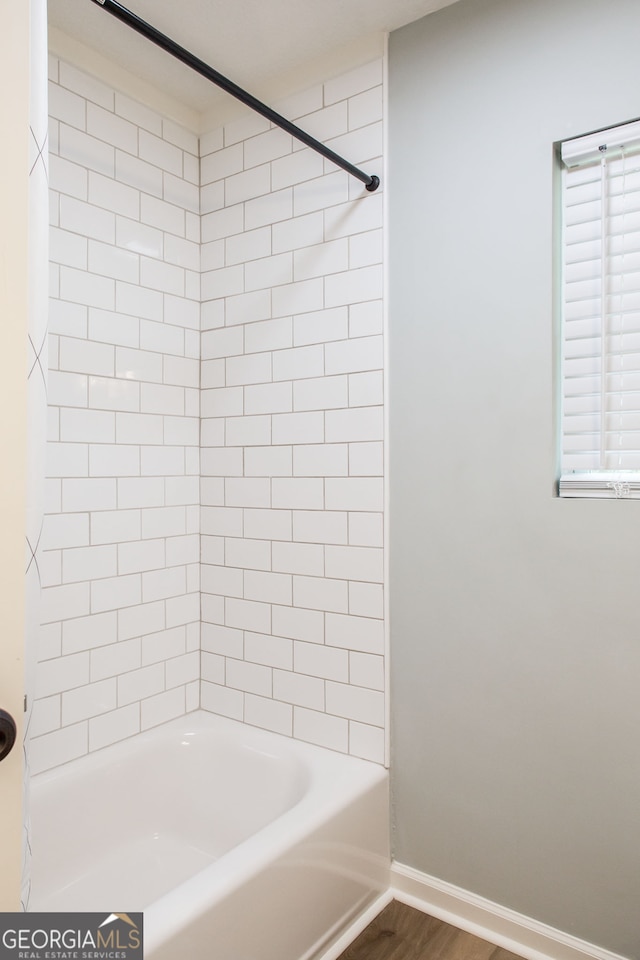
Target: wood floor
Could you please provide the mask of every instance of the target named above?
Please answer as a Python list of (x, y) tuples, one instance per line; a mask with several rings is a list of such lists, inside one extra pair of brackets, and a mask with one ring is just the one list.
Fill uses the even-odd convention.
[(516, 955), (396, 901), (392, 901), (337, 960), (521, 960)]

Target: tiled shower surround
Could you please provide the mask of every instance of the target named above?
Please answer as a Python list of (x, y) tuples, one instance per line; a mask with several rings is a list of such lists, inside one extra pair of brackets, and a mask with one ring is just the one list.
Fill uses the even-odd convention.
[(64, 63), (52, 60), (50, 90), (51, 280), (49, 378), (50, 428), (47, 464), (48, 500), (45, 527), (43, 623), (33, 723), (33, 768), (38, 770), (98, 748), (192, 709), (199, 704), (199, 357), (200, 239), (198, 138)]
[[(384, 757), (382, 198), (252, 113), (200, 138), (65, 63), (52, 58), (50, 98), (51, 127), (52, 271), (48, 512), (44, 535), (44, 619), (32, 733), (34, 770), (46, 769), (201, 706), (214, 712), (382, 763)], [(369, 172), (382, 172), (382, 61), (376, 61), (277, 105), (282, 112)]]

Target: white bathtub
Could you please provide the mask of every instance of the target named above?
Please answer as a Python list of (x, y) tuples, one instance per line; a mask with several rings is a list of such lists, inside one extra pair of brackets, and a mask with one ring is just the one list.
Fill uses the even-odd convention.
[(199, 711), (34, 778), (31, 804), (33, 857), (31, 911), (144, 912), (145, 957), (162, 960), (309, 960), (320, 956), (389, 885), (388, 786), (385, 769)]

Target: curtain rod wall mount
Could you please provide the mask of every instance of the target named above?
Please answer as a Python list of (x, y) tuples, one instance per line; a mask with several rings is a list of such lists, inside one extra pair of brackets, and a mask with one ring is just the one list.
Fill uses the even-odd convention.
[(115, 0), (91, 0), (106, 11), (129, 26), (204, 77), (224, 90), (261, 115), (365, 184), (367, 191), (374, 192), (380, 184), (380, 179), (375, 175), (369, 175), (343, 158), (224, 76)]

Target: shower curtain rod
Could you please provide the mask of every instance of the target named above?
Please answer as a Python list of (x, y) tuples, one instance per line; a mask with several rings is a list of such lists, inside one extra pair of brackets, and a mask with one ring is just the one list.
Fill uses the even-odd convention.
[(166, 36), (115, 0), (91, 0), (166, 51), (270, 121), (278, 126), (365, 184), (367, 191), (374, 192), (381, 182), (376, 175), (368, 175), (244, 90), (191, 53)]

